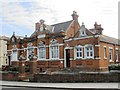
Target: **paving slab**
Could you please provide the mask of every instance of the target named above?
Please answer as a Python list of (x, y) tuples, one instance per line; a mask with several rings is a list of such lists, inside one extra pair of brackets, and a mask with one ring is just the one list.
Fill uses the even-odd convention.
[(105, 89), (103, 88), (108, 89), (112, 89), (110, 88), (114, 89), (118, 89), (119, 88), (120, 90), (120, 85), (119, 87), (120, 83), (41, 83), (29, 82), (25, 82), (11, 81), (2, 81), (2, 85), (0, 86), (4, 86), (19, 87), (33, 87), (40, 88), (38, 87), (42, 88), (46, 87), (47, 88), (98, 88)]

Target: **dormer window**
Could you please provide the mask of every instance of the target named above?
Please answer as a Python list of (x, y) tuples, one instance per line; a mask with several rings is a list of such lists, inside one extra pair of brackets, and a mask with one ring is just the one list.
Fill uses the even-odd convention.
[(80, 36), (86, 36), (86, 34), (85, 30), (83, 31), (81, 31)]
[(82, 23), (82, 25), (80, 29), (80, 37), (85, 36), (86, 36), (86, 29), (84, 23)]

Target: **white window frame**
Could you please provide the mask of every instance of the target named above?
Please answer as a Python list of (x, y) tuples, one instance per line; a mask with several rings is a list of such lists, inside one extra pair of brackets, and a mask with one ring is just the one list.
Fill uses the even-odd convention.
[[(75, 49), (74, 55), (75, 53), (75, 59), (83, 59), (83, 46), (79, 45), (77, 46), (75, 46), (74, 51)], [(77, 52), (79, 55), (79, 57), (77, 57)], [(80, 55), (81, 52), (81, 57)], [(77, 51), (77, 49), (78, 49), (78, 50)], [(81, 49), (81, 50), (80, 51), (80, 49)]]
[[(87, 31), (84, 30), (80, 31), (80, 36), (86, 36), (86, 32)], [(84, 33), (84, 34), (83, 35), (83, 33)]]
[(119, 53), (118, 55), (119, 51), (117, 47), (115, 51), (116, 57), (116, 62), (119, 62), (118, 58), (119, 56), (118, 57)]
[[(59, 59), (59, 43), (58, 44), (56, 39), (53, 39), (50, 41), (49, 52), (50, 53), (50, 59), (54, 60)], [(56, 51), (54, 51), (54, 50), (52, 51), (52, 49), (56, 48)], [(54, 55), (55, 57), (53, 57), (53, 53), (57, 55)], [(57, 54), (55, 52), (57, 52)], [(53, 48), (54, 47), (54, 48)], [(57, 47), (57, 48), (56, 48)], [(54, 52), (53, 51), (54, 51)]]
[(17, 61), (18, 59), (18, 53), (17, 49), (13, 49), (12, 52), (12, 61)]
[(30, 53), (34, 52), (34, 48), (32, 44), (33, 43), (28, 43), (27, 50), (27, 60), (29, 60), (28, 56), (30, 55), (28, 54), (32, 54)]
[(113, 60), (113, 49), (111, 48), (109, 48), (109, 59), (111, 63)]
[(103, 47), (104, 53), (104, 59), (107, 59), (107, 48), (105, 47)]
[(59, 45), (57, 44), (53, 45), (50, 45), (50, 59), (54, 60), (55, 59), (59, 59)]
[[(84, 54), (86, 59), (94, 59), (94, 49), (93, 45), (89, 44), (88, 44), (84, 46)], [(87, 57), (87, 51), (89, 54)], [(90, 50), (90, 46), (92, 49), (93, 50)], [(92, 56), (90, 55), (91, 53), (92, 51)], [(88, 51), (87, 50), (88, 47)]]
[[(46, 59), (46, 47), (45, 46), (39, 46), (37, 50), (38, 50), (38, 60), (43, 60)], [(42, 56), (40, 56), (42, 54)], [(41, 54), (40, 54), (41, 53)]]

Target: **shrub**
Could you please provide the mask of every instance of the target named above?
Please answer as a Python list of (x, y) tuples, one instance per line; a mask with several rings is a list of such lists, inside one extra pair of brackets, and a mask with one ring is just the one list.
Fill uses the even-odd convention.
[(10, 67), (8, 71), (17, 72), (19, 71), (19, 67)]
[(120, 64), (112, 64), (108, 66), (110, 72), (111, 69), (112, 70), (120, 70)]
[(26, 72), (30, 72), (30, 67), (27, 65), (26, 64), (25, 71)]

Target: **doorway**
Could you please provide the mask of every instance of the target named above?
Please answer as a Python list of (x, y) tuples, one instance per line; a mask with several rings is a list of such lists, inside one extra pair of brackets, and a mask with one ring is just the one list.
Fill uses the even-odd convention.
[(11, 56), (9, 54), (8, 59), (8, 64), (10, 67), (11, 63)]
[(69, 68), (70, 66), (70, 49), (66, 49), (66, 59), (65, 57), (66, 61), (66, 67)]

